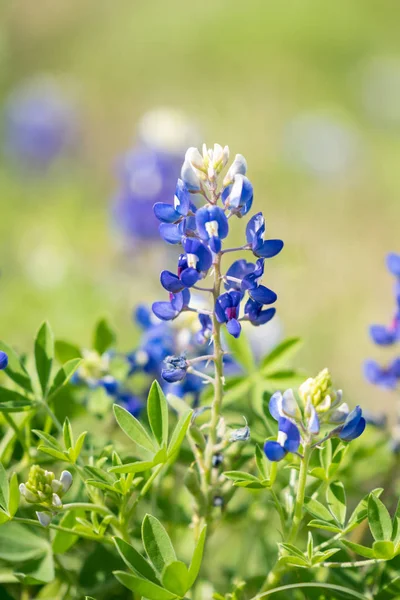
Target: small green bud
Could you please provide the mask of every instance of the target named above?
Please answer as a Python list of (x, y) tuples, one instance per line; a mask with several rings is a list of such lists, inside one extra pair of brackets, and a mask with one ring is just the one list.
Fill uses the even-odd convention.
[(33, 465), (29, 472), (28, 481), (19, 485), (20, 492), (29, 503), (41, 504), (49, 508), (58, 509), (62, 507), (61, 497), (68, 491), (72, 484), (72, 475), (67, 471), (63, 471), (59, 480), (56, 479), (53, 472), (45, 470), (38, 465)]

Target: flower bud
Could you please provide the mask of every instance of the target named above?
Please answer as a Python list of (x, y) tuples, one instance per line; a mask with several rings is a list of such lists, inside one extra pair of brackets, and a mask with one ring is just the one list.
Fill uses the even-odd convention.
[(195, 192), (200, 191), (201, 187), (200, 184), (200, 180), (198, 176), (193, 168), (191, 164), (188, 160), (185, 160), (182, 167), (181, 172), (181, 178), (187, 187), (189, 191)]
[(240, 154), (236, 154), (234, 161), (230, 167), (223, 181), (223, 188), (233, 183), (235, 176), (239, 174), (241, 175), (245, 175), (247, 170), (247, 163), (244, 157)]
[(47, 527), (51, 524), (52, 516), (50, 512), (44, 511), (41, 512), (37, 511), (36, 514), (39, 521), (43, 527)]
[(72, 484), (73, 478), (70, 472), (66, 470), (64, 470), (61, 474), (60, 481), (62, 485), (63, 493), (65, 494), (70, 488)]
[(336, 400), (336, 393), (333, 389), (330, 373), (328, 369), (324, 369), (314, 378), (307, 379), (299, 388), (299, 394), (305, 405), (309, 399), (319, 412), (325, 412), (330, 409), (332, 402)]

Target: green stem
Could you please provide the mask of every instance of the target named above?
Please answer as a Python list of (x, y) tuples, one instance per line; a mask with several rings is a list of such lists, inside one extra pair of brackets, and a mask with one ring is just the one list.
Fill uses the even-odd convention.
[(24, 436), (18, 426), (14, 420), (11, 416), (11, 415), (6, 412), (3, 413), (4, 418), (15, 432), (16, 436), (22, 447), (26, 456), (29, 458), (29, 448), (26, 444)]
[(360, 600), (366, 600), (365, 596), (351, 589), (341, 586), (333, 584), (324, 583), (299, 583), (291, 584), (275, 588), (264, 592), (252, 598), (251, 600), (260, 600), (266, 597), (279, 592), (290, 590), (296, 590), (300, 588), (315, 588), (323, 590), (326, 589), (337, 591), (349, 596), (356, 598)]
[(80, 502), (75, 503), (63, 504), (63, 510), (76, 510), (80, 509), (82, 510), (94, 512), (104, 515), (111, 515), (115, 516), (107, 507), (94, 504), (90, 503)]
[(40, 404), (54, 424), (59, 433), (62, 433), (63, 429), (61, 424), (60, 422), (48, 404), (45, 400), (40, 400)]
[[(304, 455), (301, 461), (294, 511), (292, 525), (288, 537), (286, 541), (293, 544), (297, 537), (303, 516), (303, 510), (305, 495), (307, 476), (309, 462), (313, 449), (310, 445), (306, 444), (304, 448)], [(282, 577), (282, 573), (286, 570), (285, 566), (280, 566), (278, 560), (266, 578), (260, 591), (261, 593), (271, 589), (278, 585)]]
[(345, 562), (325, 562), (317, 564), (312, 566), (312, 568), (355, 568), (373, 565), (380, 563), (388, 562), (386, 559), (366, 559), (368, 560), (363, 560), (352, 562), (351, 561)]
[(274, 503), (276, 509), (278, 513), (280, 520), (282, 532), (283, 537), (285, 538), (286, 532), (286, 519), (282, 505), (277, 496), (275, 492), (271, 487), (270, 490)]
[(296, 499), (292, 527), (289, 534), (288, 543), (294, 543), (297, 537), (303, 516), (303, 510), (305, 495), (306, 484), (309, 461), (311, 456), (312, 450), (308, 445), (304, 449), (304, 456), (301, 462)]

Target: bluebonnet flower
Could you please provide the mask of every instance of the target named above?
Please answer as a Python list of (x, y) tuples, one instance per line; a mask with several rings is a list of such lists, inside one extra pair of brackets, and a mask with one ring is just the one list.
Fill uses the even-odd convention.
[(160, 278), (161, 284), (166, 290), (176, 294), (186, 288), (193, 287), (207, 272), (212, 264), (212, 254), (206, 245), (197, 239), (191, 238), (184, 238), (182, 243), (185, 254), (180, 255), (178, 261), (178, 274), (176, 275), (168, 271), (162, 271)]
[(299, 429), (288, 419), (284, 417), (279, 417), (278, 422), (278, 436), (276, 441), (267, 440), (264, 445), (264, 451), (268, 459), (272, 461), (281, 461), (289, 452), (296, 453), (299, 448), (301, 439)]
[(267, 323), (274, 317), (276, 313), (276, 309), (274, 308), (263, 309), (263, 304), (249, 298), (245, 305), (244, 311), (248, 318), (251, 324), (255, 326), (259, 326)]
[(217, 299), (215, 305), (215, 314), (219, 323), (226, 323), (228, 332), (235, 338), (239, 337), (241, 330), (241, 323), (238, 321), (241, 296), (240, 292), (232, 291), (221, 294)]
[(220, 252), (222, 244), (221, 240), (227, 237), (229, 230), (228, 220), (224, 212), (220, 207), (214, 206), (206, 206), (196, 211), (196, 223), (198, 232), (201, 239), (208, 242), (211, 250), (216, 253)]
[(395, 358), (387, 367), (383, 367), (373, 360), (367, 360), (364, 364), (364, 373), (367, 380), (371, 383), (390, 390), (396, 389), (400, 380), (400, 358)]
[(189, 191), (187, 187), (182, 180), (178, 179), (175, 192), (174, 201), (174, 205), (162, 202), (155, 203), (153, 208), (156, 218), (164, 223), (176, 223), (188, 215), (191, 209), (194, 213), (196, 209), (191, 203)]
[(366, 420), (362, 415), (362, 411), (359, 405), (355, 407), (347, 417), (344, 423), (338, 428), (331, 433), (331, 436), (338, 436), (341, 440), (349, 442), (357, 438), (362, 434), (365, 429), (366, 425)]
[(253, 187), (248, 178), (241, 174), (235, 174), (233, 183), (222, 190), (221, 198), (225, 208), (227, 208), (234, 214), (240, 217), (245, 216), (251, 209), (253, 201)]
[(57, 159), (72, 149), (76, 144), (78, 133), (76, 108), (70, 100), (62, 91), (56, 81), (49, 78), (41, 77), (23, 84), (12, 93), (8, 100), (5, 110), (5, 138), (6, 150), (10, 157), (19, 162), (25, 166), (37, 168), (47, 168)]
[(248, 245), (256, 256), (266, 258), (270, 258), (275, 256), (282, 250), (284, 243), (280, 240), (276, 239), (272, 239), (264, 241), (265, 225), (265, 221), (261, 212), (253, 216), (248, 223), (246, 229), (246, 237)]
[(166, 302), (158, 301), (153, 303), (152, 308), (153, 313), (160, 319), (166, 321), (174, 320), (184, 309), (188, 307), (190, 300), (190, 291), (187, 289), (183, 289), (182, 291), (175, 293), (170, 293), (170, 301)]
[(164, 361), (166, 367), (162, 369), (161, 374), (162, 378), (169, 383), (175, 383), (183, 380), (186, 375), (187, 370), (189, 365), (185, 357), (186, 356), (167, 356)]
[(4, 351), (0, 351), (0, 370), (3, 370), (7, 368), (8, 364), (8, 356)]
[(197, 343), (201, 345), (207, 342), (211, 338), (212, 332), (212, 320), (210, 316), (206, 314), (199, 314), (198, 317), (200, 322), (201, 328), (196, 334), (195, 338)]

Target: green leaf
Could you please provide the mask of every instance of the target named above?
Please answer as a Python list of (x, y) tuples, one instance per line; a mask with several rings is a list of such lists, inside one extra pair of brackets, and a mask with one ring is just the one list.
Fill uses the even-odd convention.
[[(79, 536), (71, 533), (67, 533), (63, 531), (56, 531), (55, 536), (52, 543), (52, 549), (55, 554), (63, 554), (69, 550), (78, 540)], [(76, 519), (74, 511), (70, 510), (65, 513), (62, 517), (60, 522), (60, 526), (68, 529), (72, 529), (76, 523)]]
[(0, 386), (0, 403), (11, 402), (17, 402), (21, 404), (25, 404), (27, 406), (31, 404), (31, 401), (25, 396), (16, 391)]
[(349, 519), (347, 529), (349, 531), (355, 527), (367, 518), (368, 500), (370, 495), (373, 494), (378, 498), (382, 493), (384, 488), (376, 488), (369, 493), (365, 495), (363, 499), (359, 503), (354, 510)]
[(276, 369), (279, 369), (287, 365), (289, 361), (299, 350), (302, 344), (302, 342), (300, 338), (295, 337), (286, 339), (277, 346), (262, 360), (261, 367), (264, 374)]
[(147, 514), (143, 520), (142, 529), (142, 538), (145, 549), (148, 556), (155, 568), (160, 573), (162, 573), (165, 566), (175, 561), (176, 561), (176, 556), (170, 539), (166, 531), (160, 522), (154, 516)]
[(393, 528), (392, 539), (396, 547), (400, 541), (400, 501), (399, 499), (397, 506), (396, 511), (393, 518)]
[(48, 323), (44, 321), (38, 332), (35, 341), (35, 358), (36, 368), (43, 395), (46, 394), (54, 356), (54, 341), (53, 334)]
[(169, 458), (175, 455), (179, 450), (182, 444), (185, 437), (191, 421), (193, 411), (191, 409), (189, 412), (182, 415), (179, 420), (172, 434), (167, 453), (168, 457)]
[(20, 563), (40, 556), (46, 553), (49, 547), (48, 542), (43, 538), (36, 535), (28, 528), (12, 521), (3, 525), (0, 529), (0, 559), (10, 562)]
[(372, 494), (370, 494), (368, 502), (368, 521), (371, 532), (376, 541), (390, 540), (392, 535), (392, 522), (388, 511), (385, 506), (377, 497)]
[(44, 442), (46, 443), (46, 445), (51, 447), (56, 450), (62, 451), (62, 447), (55, 437), (43, 431), (42, 431), (34, 429), (31, 431)]
[(306, 500), (305, 508), (310, 514), (318, 519), (329, 523), (333, 522), (332, 516), (328, 509), (321, 503), (314, 498), (308, 497)]
[(254, 371), (256, 366), (255, 361), (251, 347), (247, 338), (242, 331), (240, 338), (235, 338), (230, 335), (223, 336), (226, 343), (230, 352), (232, 352), (235, 359), (244, 369), (248, 374)]
[(112, 346), (115, 342), (116, 336), (114, 331), (106, 319), (102, 317), (97, 323), (95, 327), (93, 339), (93, 348), (101, 355)]
[(374, 551), (370, 548), (361, 545), (347, 540), (342, 540), (342, 543), (348, 548), (361, 556), (368, 558), (375, 558), (375, 556)]
[(255, 459), (258, 470), (264, 480), (269, 478), (269, 466), (264, 453), (258, 445), (256, 445), (255, 448)]
[(238, 481), (257, 482), (257, 483), (261, 480), (255, 476), (246, 472), (242, 471), (227, 471), (223, 473), (225, 477), (234, 481)]
[(20, 413), (26, 411), (32, 410), (38, 404), (35, 402), (31, 402), (27, 400), (22, 401), (13, 401), (2, 404), (0, 402), (0, 412), (9, 413)]
[(192, 587), (196, 580), (198, 576), (201, 567), (206, 538), (207, 530), (207, 526), (204, 526), (200, 534), (193, 554), (188, 573), (188, 590)]
[(81, 452), (87, 433), (88, 432), (84, 431), (79, 436), (75, 444), (74, 449), (74, 460), (76, 461), (78, 458)]
[(327, 504), (330, 511), (339, 524), (343, 527), (345, 522), (346, 516), (346, 496), (343, 484), (339, 481), (335, 481), (330, 484), (327, 490), (326, 497)]
[(3, 508), (6, 513), (8, 513), (9, 493), (9, 485), (6, 471), (0, 462), (0, 507)]
[(4, 372), (16, 383), (27, 391), (32, 392), (32, 385), (30, 377), (21, 361), (19, 357), (14, 350), (3, 342), (0, 342), (0, 350), (6, 352), (8, 356), (8, 365)]
[(309, 563), (307, 559), (293, 556), (284, 556), (279, 558), (279, 564), (282, 565), (286, 565), (298, 567), (305, 568), (309, 567)]
[(300, 557), (298, 558), (306, 559), (305, 555), (302, 551), (292, 544), (286, 543), (279, 543), (280, 548), (284, 549), (286, 553), (290, 555)]
[(147, 400), (147, 413), (151, 429), (155, 438), (160, 446), (164, 445), (166, 446), (168, 442), (168, 405), (164, 394), (158, 382), (157, 381), (153, 381)]
[(181, 597), (185, 594), (188, 588), (188, 570), (186, 566), (182, 561), (176, 561), (171, 563), (164, 568), (162, 576), (162, 583), (164, 587), (173, 593)]
[(377, 559), (381, 559), (390, 560), (394, 557), (395, 551), (394, 545), (392, 541), (375, 541), (373, 544), (373, 549), (374, 555)]
[(63, 436), (65, 448), (68, 450), (70, 448), (74, 446), (74, 441), (72, 429), (72, 428), (69, 420), (67, 416), (66, 418), (63, 425)]
[(49, 546), (47, 552), (39, 558), (31, 560), (18, 567), (18, 572), (14, 571), (14, 575), (25, 585), (39, 585), (53, 581), (55, 576), (53, 556)]
[(83, 360), (76, 358), (67, 362), (59, 369), (54, 378), (50, 389), (48, 394), (49, 398), (54, 397), (61, 389), (65, 385), (66, 385), (79, 366)]
[(20, 494), (18, 482), (18, 478), (17, 473), (13, 473), (10, 480), (9, 487), (8, 510), (10, 516), (13, 517), (16, 513), (19, 507), (20, 499)]
[(120, 473), (118, 474), (127, 473), (137, 473), (145, 471), (154, 467), (156, 462), (152, 461), (138, 461), (121, 465), (117, 465), (109, 468), (109, 473)]
[(159, 583), (153, 568), (147, 560), (132, 546), (120, 538), (114, 538), (114, 542), (117, 550), (127, 566), (136, 574), (157, 584)]
[(54, 449), (55, 448), (48, 447), (42, 444), (38, 445), (38, 450), (49, 455), (58, 460), (69, 462), (70, 462), (70, 460), (68, 456), (62, 452), (59, 451)]
[(82, 353), (78, 346), (76, 346), (68, 342), (61, 340), (55, 340), (55, 356), (59, 363), (63, 364), (73, 359), (82, 358)]
[(330, 439), (328, 439), (323, 445), (321, 449), (320, 448), (319, 457), (321, 466), (324, 470), (326, 474), (328, 474), (329, 468), (332, 462), (332, 443)]
[(308, 524), (308, 526), (333, 532), (338, 533), (342, 531), (342, 529), (335, 524), (330, 522), (329, 523), (325, 521), (316, 519), (312, 519)]
[(149, 581), (121, 571), (116, 571), (112, 573), (120, 583), (132, 591), (136, 592), (138, 595), (150, 600), (174, 600), (177, 596), (171, 592)]
[(157, 450), (157, 448), (147, 432), (138, 420), (134, 417), (125, 409), (120, 406), (115, 404), (113, 407), (116, 420), (120, 427), (129, 438), (139, 446), (153, 453)]

